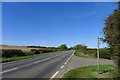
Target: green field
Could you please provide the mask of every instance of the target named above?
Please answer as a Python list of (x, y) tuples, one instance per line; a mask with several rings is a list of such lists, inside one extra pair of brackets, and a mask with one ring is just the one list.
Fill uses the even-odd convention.
[(88, 56), (81, 53), (77, 51), (74, 53), (75, 56), (87, 58), (93, 58), (90, 56)]
[[(62, 77), (64, 78), (68, 79), (67, 78), (70, 80), (73, 80), (72, 79), (73, 78), (113, 78), (119, 75), (115, 75), (117, 74), (117, 70), (113, 68), (115, 67), (112, 65), (101, 65), (100, 68), (100, 74), (98, 74), (98, 70), (96, 65), (92, 66), (81, 67), (76, 69), (71, 70)], [(69, 78), (72, 78), (70, 79)]]
[[(0, 60), (2, 63), (7, 62), (19, 60), (23, 59), (32, 58), (40, 56), (52, 54), (57, 53), (55, 52), (49, 52), (47, 53), (38, 54), (34, 55), (24, 56), (17, 57), (5, 58), (0, 58)], [(60, 52), (62, 51), (57, 51)]]

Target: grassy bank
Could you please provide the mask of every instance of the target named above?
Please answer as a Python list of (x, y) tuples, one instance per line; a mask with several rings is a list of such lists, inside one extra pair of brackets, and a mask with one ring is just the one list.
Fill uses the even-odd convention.
[[(7, 62), (19, 60), (23, 59), (32, 58), (40, 56), (52, 54), (57, 53), (55, 52), (49, 52), (47, 53), (38, 54), (34, 55), (24, 56), (17, 57), (5, 58), (0, 58), (0, 60), (2, 63)], [(60, 52), (62, 51), (57, 51)]]
[(88, 56), (81, 53), (77, 51), (74, 53), (75, 56), (87, 58), (91, 58), (91, 56)]
[(111, 78), (118, 77), (118, 75), (116, 75), (118, 70), (114, 69), (114, 66), (112, 65), (101, 65), (100, 68), (100, 74), (98, 74), (97, 66), (95, 64), (94, 66), (90, 66), (82, 67), (75, 69), (71, 70), (62, 77), (64, 78), (68, 78), (68, 79), (72, 78), (70, 79), (75, 78)]

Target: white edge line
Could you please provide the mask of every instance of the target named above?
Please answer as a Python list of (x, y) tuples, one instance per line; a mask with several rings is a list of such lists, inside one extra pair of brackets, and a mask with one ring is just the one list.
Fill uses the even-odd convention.
[[(73, 53), (68, 60), (63, 64), (67, 64), (67, 63), (70, 59), (71, 57), (72, 59), (73, 54), (76, 52), (74, 51)], [(63, 75), (69, 71), (71, 70), (67, 70), (60, 78), (62, 78)], [(62, 67), (62, 66), (61, 65), (61, 67)]]
[(3, 73), (11, 71), (18, 69), (17, 67), (15, 68), (14, 68), (1, 72)]
[(66, 64), (72, 57), (75, 51), (74, 51), (72, 55), (71, 55), (69, 59), (68, 57), (68, 61), (67, 59)]
[(59, 72), (58, 70), (51, 78), (54, 78)]
[(71, 70), (67, 70), (64, 74), (60, 76), (60, 78), (64, 77), (62, 76)]
[[(63, 64), (67, 64), (67, 61), (71, 59), (70, 58), (72, 58), (73, 55), (75, 51), (74, 51), (70, 57), (65, 63)], [(50, 80), (56, 76), (59, 72), (58, 70), (51, 78)], [(63, 65), (60, 67), (63, 68), (65, 66)]]

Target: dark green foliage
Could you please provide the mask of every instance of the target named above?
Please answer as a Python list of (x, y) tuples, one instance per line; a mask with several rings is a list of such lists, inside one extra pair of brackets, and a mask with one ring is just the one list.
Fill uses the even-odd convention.
[(61, 50), (67, 50), (68, 48), (66, 44), (61, 44), (61, 45), (57, 47)]
[(97, 54), (97, 49), (86, 49), (84, 52), (84, 54), (86, 54), (93, 57), (98, 57), (96, 56)]
[(70, 47), (69, 50), (74, 50), (74, 47)]
[[(93, 57), (97, 57), (97, 49), (90, 48), (86, 48), (88, 47), (84, 45), (76, 45), (74, 48), (75, 50), (79, 52)], [(109, 48), (100, 48), (100, 58), (109, 59), (111, 59), (112, 53), (111, 55), (108, 49)]]
[(74, 49), (80, 52), (83, 52), (84, 53), (87, 48), (87, 46), (83, 45), (79, 45), (81, 44), (77, 45), (73, 48), (76, 48)]
[(5, 63), (3, 62), (7, 62), (14, 61), (24, 59), (37, 57), (45, 55), (53, 54), (57, 52), (48, 52), (50, 53), (38, 54), (31, 55), (23, 56), (19, 56), (15, 57), (15, 56), (8, 58), (2, 57), (4, 58), (0, 58), (0, 62)]
[(23, 51), (19, 49), (20, 50), (16, 49), (2, 49), (2, 57), (10, 58), (11, 57), (15, 57), (24, 56), (38, 54), (51, 52), (60, 51), (57, 49), (49, 49), (51, 48), (47, 49), (49, 48), (45, 48), (43, 49), (32, 49), (29, 51)]
[[(100, 48), (100, 58), (109, 59), (111, 59), (112, 53), (111, 55), (108, 49), (109, 48)], [(92, 49), (89, 48), (85, 49), (85, 50), (81, 52), (82, 51), (78, 50), (77, 51), (90, 56), (93, 57), (97, 57), (97, 49)]]
[(106, 41), (109, 45), (110, 49), (109, 49), (111, 54), (112, 54), (113, 57), (112, 58), (115, 62), (117, 65), (119, 69), (120, 67), (120, 31), (119, 33), (120, 29), (120, 1), (118, 4), (118, 9), (114, 10), (112, 14), (107, 18), (106, 18), (105, 22), (105, 26), (103, 30), (103, 32), (105, 36), (105, 43)]
[(101, 48), (100, 51), (100, 58), (111, 59), (111, 55), (112, 56), (109, 51), (108, 48)]
[[(100, 48), (100, 58), (109, 59), (111, 59), (112, 53), (111, 55), (108, 49), (109, 48)], [(93, 57), (97, 57), (97, 49), (86, 49), (85, 54), (89, 55)]]
[(26, 55), (23, 51), (14, 49), (10, 50), (4, 50), (3, 48), (2, 53), (2, 57), (7, 57), (5, 58), (12, 57), (23, 56), (27, 56)]

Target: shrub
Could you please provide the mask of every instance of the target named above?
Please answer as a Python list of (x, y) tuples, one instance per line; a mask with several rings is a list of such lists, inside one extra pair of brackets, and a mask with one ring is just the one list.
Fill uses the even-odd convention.
[(26, 55), (23, 51), (15, 49), (3, 49), (2, 52), (2, 57), (6, 57), (6, 58), (19, 56), (26, 56)]
[(111, 59), (111, 54), (107, 48), (101, 48), (100, 51), (100, 58)]

